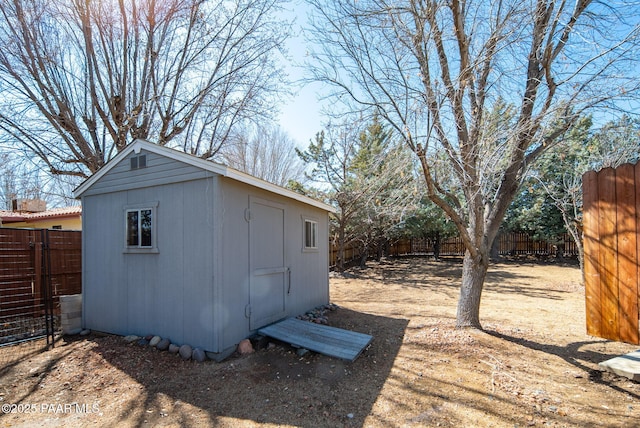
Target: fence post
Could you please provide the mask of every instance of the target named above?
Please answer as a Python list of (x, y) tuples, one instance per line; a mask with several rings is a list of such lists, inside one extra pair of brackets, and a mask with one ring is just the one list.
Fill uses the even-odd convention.
[(43, 261), (42, 254), (43, 256), (43, 244), (40, 231), (32, 230), (29, 234), (29, 244), (32, 254), (33, 266), (32, 289), (34, 316), (37, 312), (41, 316), (44, 312), (43, 302), (44, 304), (45, 298), (43, 294), (43, 273), (42, 269)]

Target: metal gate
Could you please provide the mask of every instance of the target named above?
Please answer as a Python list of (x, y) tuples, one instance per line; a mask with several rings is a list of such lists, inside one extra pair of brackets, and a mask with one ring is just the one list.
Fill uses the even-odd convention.
[(38, 229), (16, 229), (0, 228), (0, 347), (46, 337), (47, 348), (53, 346), (55, 333), (59, 323), (59, 295), (76, 294), (81, 292), (81, 232), (73, 231)]

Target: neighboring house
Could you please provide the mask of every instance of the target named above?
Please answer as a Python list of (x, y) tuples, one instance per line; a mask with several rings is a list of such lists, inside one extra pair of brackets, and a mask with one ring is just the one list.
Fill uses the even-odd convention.
[(13, 228), (59, 229), (70, 230), (81, 230), (82, 226), (82, 210), (80, 206), (57, 208), (38, 212), (16, 211), (10, 211), (0, 210), (0, 227)]
[(83, 202), (83, 326), (88, 329), (124, 335), (160, 335), (177, 344), (187, 344), (224, 356), (233, 351), (238, 343), (259, 328), (283, 318), (297, 315), (329, 301), (328, 214), (333, 207), (224, 166), (142, 140), (136, 140), (76, 189), (75, 194)]

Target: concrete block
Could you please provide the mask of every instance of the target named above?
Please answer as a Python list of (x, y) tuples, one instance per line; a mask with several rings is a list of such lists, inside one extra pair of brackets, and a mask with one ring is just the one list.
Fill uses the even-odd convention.
[(625, 355), (619, 356), (603, 362), (599, 363), (599, 366), (603, 369), (635, 381), (640, 381), (640, 350), (638, 350)]

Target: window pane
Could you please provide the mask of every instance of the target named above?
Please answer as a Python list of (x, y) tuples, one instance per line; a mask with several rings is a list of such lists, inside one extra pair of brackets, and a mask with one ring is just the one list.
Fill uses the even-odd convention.
[(313, 222), (312, 222), (312, 247), (315, 248), (317, 247), (316, 239), (317, 229), (317, 223)]
[(152, 215), (151, 210), (140, 210), (141, 219), (140, 224), (141, 232), (140, 230), (141, 236), (141, 246), (146, 247), (152, 247)]
[(138, 246), (138, 211), (127, 211), (127, 246)]
[(316, 248), (316, 229), (317, 223), (309, 220), (305, 220), (305, 248)]

